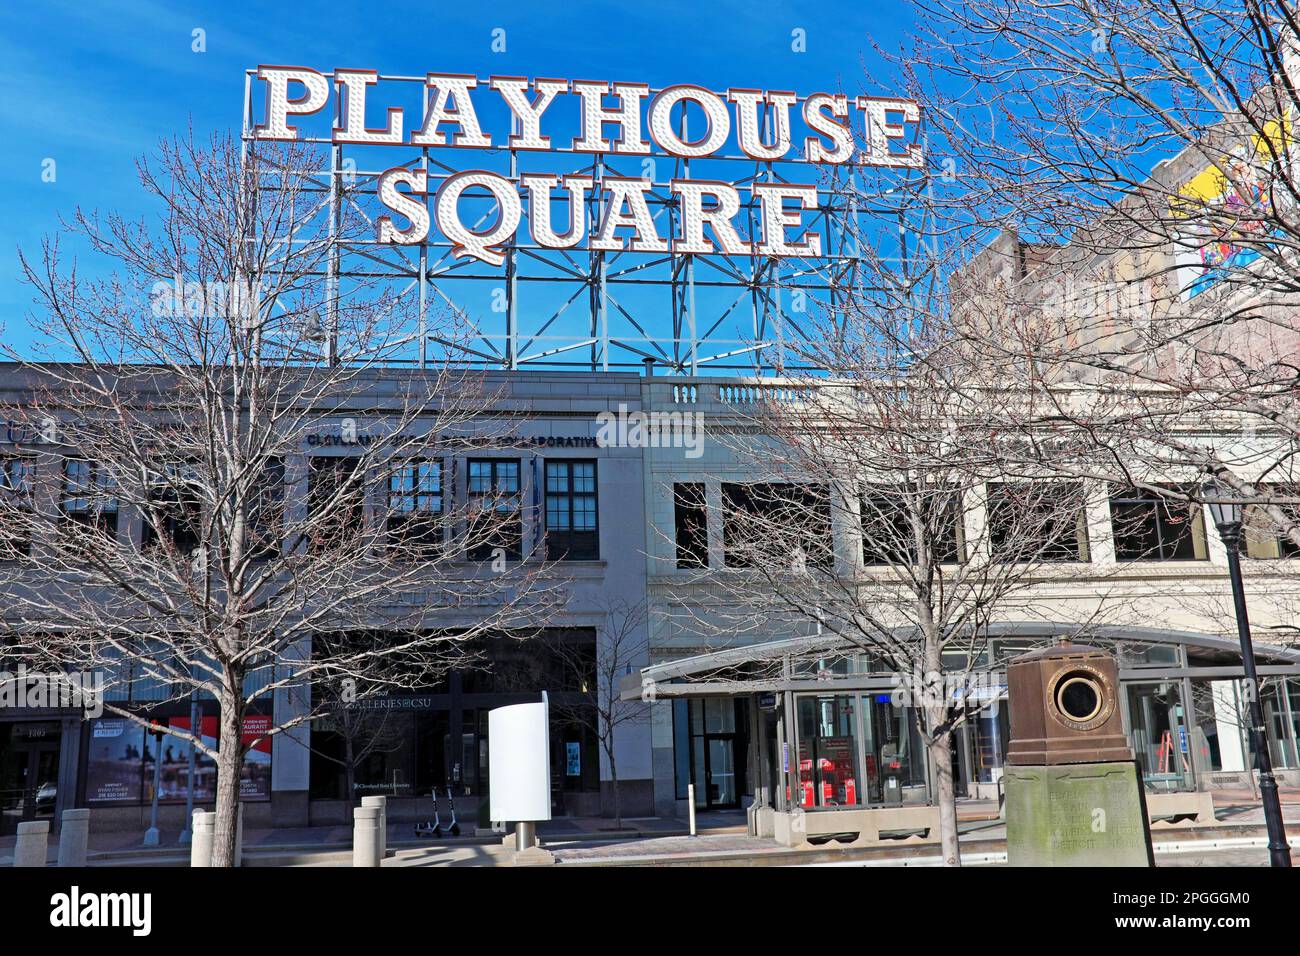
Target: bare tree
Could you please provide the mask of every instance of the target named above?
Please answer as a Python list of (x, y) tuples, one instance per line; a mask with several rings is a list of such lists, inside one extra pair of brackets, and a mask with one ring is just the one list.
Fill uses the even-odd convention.
[[(928, 116), (936, 229), (988, 243), (960, 281), (970, 318), (961, 332), (1006, 378), (1038, 393), (1038, 405), (1023, 423), (1030, 430), (1047, 420), (1084, 438), (1069, 473), (1153, 489), (1157, 475), (1214, 475), (1294, 552), (1300, 549), (1300, 512), (1295, 457), (1300, 448), (1300, 327), (1296, 307), (1300, 227), (1294, 130), (1300, 114), (1300, 21), (1290, 0), (1154, 0), (1035, 2), (917, 0), (919, 35), (898, 63)], [(1195, 488), (1174, 493), (1195, 501)]]
[[(718, 592), (715, 600), (682, 606), (691, 626), (717, 639), (784, 631), (834, 638), (843, 653), (865, 652), (900, 676), (898, 701), (914, 708), (933, 774), (944, 862), (960, 865), (952, 756), (953, 734), (980, 706), (990, 623), (1040, 620), (1052, 613), (1044, 600), (1054, 581), (1070, 578), (1088, 557), (1086, 505), (1091, 487), (1057, 480), (1042, 468), (1017, 469), (1006, 446), (1025, 440), (1017, 417), (1027, 398), (987, 373), (977, 356), (961, 350), (939, 261), (927, 281), (900, 281), (890, 263), (867, 256), (862, 279), (809, 325), (810, 333), (789, 347), (806, 366), (828, 369), (830, 374), (787, 378), (754, 386), (754, 412), (711, 440), (726, 444), (733, 459), (760, 480), (741, 482), (720, 474), (724, 513), (722, 532), (725, 570), (702, 573), (700, 580)], [(1076, 613), (1079, 632), (1122, 609), (1098, 588), (1093, 602)], [(1035, 439), (1048, 445), (1055, 440), (1049, 429)]]
[[(454, 365), (459, 331), (448, 319), (430, 316), (431, 332), (450, 343), (446, 358), (416, 369), (393, 369), (387, 362), (406, 334), (411, 306), (401, 297), (364, 289), (341, 298), (328, 278), (335, 266), (323, 174), (306, 149), (262, 148), (246, 155), (228, 138), (165, 142), (156, 161), (140, 165), (141, 182), (160, 208), (156, 224), (78, 214), (67, 228), (107, 264), (96, 277), (62, 259), (57, 240), (21, 262), (36, 299), (41, 361), (21, 356), (20, 388), (5, 412), (19, 437), (13, 451), (33, 468), (30, 494), (0, 496), (0, 526), (19, 529), (18, 571), (3, 578), (4, 628), (20, 652), (48, 667), (103, 670), (109, 689), (160, 685), (166, 699), (211, 698), (220, 712), (216, 747), (186, 729), (166, 728), (215, 761), (218, 771), (213, 866), (232, 865), (242, 757), (262, 739), (243, 739), (244, 714), (279, 691), (292, 702), (266, 734), (289, 733), (347, 689), (356, 699), (395, 688), (426, 686), (478, 636), (534, 628), (564, 594), (541, 581), (541, 561), (504, 561), (521, 503), (487, 494), (462, 508), (450, 493), (442, 456), (487, 443), (510, 445), (509, 429), (488, 411), (495, 398), (483, 377)], [(347, 236), (365, 227), (345, 191), (333, 234)], [(107, 707), (145, 724), (149, 713), (109, 702)], [(486, 548), (501, 560), (466, 564), (463, 557)], [(516, 557), (529, 557), (523, 542), (513, 541)]]
[(649, 719), (648, 706), (640, 700), (625, 700), (620, 695), (621, 684), (626, 675), (645, 663), (648, 650), (646, 630), (648, 607), (644, 598), (634, 602), (615, 595), (606, 600), (594, 654), (573, 644), (560, 643), (556, 648), (566, 675), (566, 683), (577, 688), (576, 695), (567, 695), (556, 704), (556, 711), (569, 720), (588, 728), (597, 739), (609, 767), (616, 829), (623, 829), (622, 800), (619, 783), (616, 744), (622, 727), (643, 723)]

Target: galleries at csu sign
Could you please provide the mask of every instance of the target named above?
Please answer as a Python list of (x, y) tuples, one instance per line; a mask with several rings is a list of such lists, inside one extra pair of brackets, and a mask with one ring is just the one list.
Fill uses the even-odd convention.
[[(321, 112), (336, 97), (331, 141), (336, 144), (561, 152), (617, 157), (647, 157), (658, 153), (683, 160), (721, 158), (834, 166), (920, 168), (923, 158), (917, 140), (920, 115), (917, 103), (904, 99), (732, 88), (721, 94), (690, 84), (668, 86), (652, 96), (648, 84), (494, 76), (484, 81), (468, 75), (430, 73), (423, 79), (423, 120), (409, 125), (403, 108), (378, 101), (381, 76), (375, 71), (335, 69), (330, 75), (305, 67), (261, 66), (256, 71), (265, 103), (264, 119), (251, 133), (258, 140), (292, 141), (304, 138), (292, 120)], [(397, 166), (378, 175), (376, 195), (391, 214), (376, 218), (378, 243), (418, 244), (426, 241), (433, 223), (452, 244), (452, 255), (502, 265), (503, 247), (518, 231), (527, 195), (531, 239), (542, 248), (560, 250), (579, 248), (585, 237), (584, 202), (598, 189), (601, 214), (594, 218), (589, 248), (599, 252), (623, 252), (821, 257), (821, 236), (803, 228), (803, 212), (819, 207), (817, 186), (774, 178), (745, 184), (757, 206), (757, 226), (746, 241), (734, 225), (742, 205), (738, 185), (711, 179), (673, 178), (667, 188), (679, 210), (677, 235), (665, 238), (658, 232), (649, 197), (658, 188), (651, 178), (588, 174), (524, 173), (515, 179), (477, 168), (452, 173), (437, 187), (430, 214), (428, 169)], [(496, 205), (495, 222), (474, 230), (461, 220), (461, 199), (468, 192), (489, 194)], [(489, 106), (509, 115), (509, 130), (485, 129), (480, 119)], [(673, 120), (688, 108), (704, 121), (692, 136)], [(557, 231), (551, 205), (567, 201), (566, 228)], [(367, 126), (367, 106), (385, 116), (381, 127)], [(563, 143), (557, 128), (564, 123), (577, 134)], [(741, 155), (723, 153), (731, 142)], [(796, 121), (807, 135), (796, 136)]]

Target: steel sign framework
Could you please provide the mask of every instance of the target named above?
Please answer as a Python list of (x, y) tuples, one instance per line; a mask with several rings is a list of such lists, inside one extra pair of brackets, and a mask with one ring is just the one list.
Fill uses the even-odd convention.
[[(319, 72), (336, 94), (332, 109), (303, 107), (312, 91), (286, 100), (284, 84), (268, 92), (265, 67), (246, 71), (242, 140), (246, 155), (267, 136), (272, 96), (292, 113), (291, 139), (323, 152), (319, 167), (308, 174), (331, 245), (324, 270), (326, 325), (334, 325), (333, 304), (361, 289), (387, 283), (411, 305), (415, 319), (400, 361), (424, 366), (446, 349), (485, 367), (607, 370), (651, 368), (658, 374), (759, 373), (793, 370), (789, 344), (810, 335), (810, 315), (842, 312), (861, 281), (862, 243), (873, 242), (880, 262), (882, 243), (899, 245), (899, 222), (885, 197), (916, 177), (915, 163), (816, 163), (821, 115), (800, 130), (791, 114), (812, 115), (810, 97), (767, 93), (751, 99), (759, 142), (801, 144), (796, 133), (809, 133), (805, 154), (758, 159), (740, 138), (741, 110), (734, 134), (717, 141), (719, 117), (682, 102), (651, 117), (658, 136), (638, 153), (576, 149), (587, 116), (548, 112), (545, 148), (538, 148), (536, 121), (526, 130), (518, 112), (503, 102), (483, 101), (466, 123), (429, 76), (364, 75), (372, 105), (350, 101), (349, 71)], [(526, 222), (496, 247), (499, 265), (471, 254), (438, 227), (447, 210), (434, 208), (443, 189), (472, 169), (507, 181), (517, 199), (481, 187), (476, 176), (451, 204), (464, 230), (485, 234), (522, 208)], [(711, 252), (683, 251), (683, 226), (703, 234), (683, 200), (684, 181), (739, 194), (731, 243), (719, 238)], [(611, 186), (638, 181), (654, 231), (665, 239), (655, 251), (593, 242), (611, 212)], [(337, 228), (345, 211), (372, 225), (399, 220), (411, 202), (423, 205), (428, 231), (415, 240), (381, 242), (377, 233), (344, 236)], [(424, 131), (432, 108), (453, 135), (425, 137), (442, 143), (400, 142), (401, 117), (391, 138), (365, 121), (399, 112), (389, 103), (406, 103)], [(791, 210), (788, 200), (766, 209), (762, 192), (788, 186), (813, 187), (806, 208)], [(783, 210), (794, 217), (783, 242), (805, 254), (775, 254), (761, 242)], [(467, 149), (475, 127), (488, 128), (494, 106), (507, 142)], [(466, 334), (452, 343), (428, 319), (434, 309), (449, 311)], [(582, 236), (559, 247), (536, 240), (541, 213), (552, 236)], [(570, 98), (578, 82), (534, 80), (526, 88), (535, 93), (549, 84)], [(881, 142), (868, 117), (852, 139)], [(712, 136), (715, 148), (706, 155), (683, 157), (683, 153)], [(470, 88), (495, 89), (499, 79), (462, 78)], [(342, 128), (361, 128), (363, 142), (340, 142)], [(394, 190), (392, 180), (426, 185), (422, 192)], [(557, 188), (541, 194), (529, 188), (549, 176)], [(678, 90), (641, 87), (653, 99)], [(907, 123), (907, 137), (916, 139), (916, 122)], [(724, 103), (735, 91), (711, 94)], [(658, 139), (677, 144), (672, 153)]]

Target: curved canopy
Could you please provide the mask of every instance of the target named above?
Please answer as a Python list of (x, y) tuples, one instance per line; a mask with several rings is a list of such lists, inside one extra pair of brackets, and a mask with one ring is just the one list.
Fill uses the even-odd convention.
[[(776, 689), (792, 684), (825, 684), (827, 676), (808, 674), (774, 674), (771, 667), (787, 659), (805, 660), (864, 652), (863, 648), (838, 635), (824, 634), (729, 647), (645, 667), (623, 679), (621, 690), (624, 698), (646, 697), (646, 687), (658, 688), (654, 696), (690, 696), (692, 689), (697, 693), (745, 693)], [(1084, 627), (1074, 624), (1046, 622), (1003, 622), (986, 627), (989, 639), (1050, 640), (1065, 637), (1080, 643), (1094, 642), (1176, 646), (1186, 647), (1191, 669), (1205, 668), (1206, 676), (1223, 677), (1241, 676), (1241, 650), (1236, 638), (1190, 631), (1144, 627), (1098, 626)], [(1262, 671), (1300, 674), (1300, 648), (1254, 641), (1255, 656)], [(887, 679), (887, 675), (877, 673), (875, 681)], [(837, 675), (829, 675), (829, 680), (843, 680)]]

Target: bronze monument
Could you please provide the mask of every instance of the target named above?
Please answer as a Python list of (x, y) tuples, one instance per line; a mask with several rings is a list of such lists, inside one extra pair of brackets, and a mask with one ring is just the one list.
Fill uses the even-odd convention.
[(1008, 663), (1008, 699), (1010, 710), (1010, 735), (1005, 772), (1008, 863), (1013, 866), (1150, 866), (1153, 862), (1140, 769), (1121, 725), (1118, 670), (1113, 656), (1097, 647), (1064, 644), (1023, 654)]

